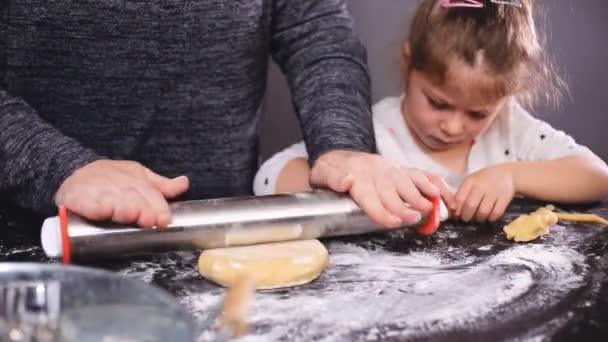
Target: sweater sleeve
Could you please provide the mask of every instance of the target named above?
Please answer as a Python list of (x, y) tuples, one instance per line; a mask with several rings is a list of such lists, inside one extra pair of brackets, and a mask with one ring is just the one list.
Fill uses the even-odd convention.
[(12, 96), (0, 89), (0, 191), (4, 194), (8, 194), (10, 200), (25, 208), (31, 209), (43, 213), (50, 213), (54, 208), (54, 195), (64, 179), (77, 169), (95, 160), (101, 158), (92, 151), (83, 147), (76, 141), (62, 134), (51, 125), (40, 118), (33, 108), (20, 99)]
[(338, 149), (368, 152), (375, 152), (375, 147), (371, 111), (370, 82), (365, 49), (355, 36), (352, 19), (347, 11), (346, 0), (320, 0), (308, 1), (276, 0), (273, 5), (272, 22), (272, 38), (271, 45), (273, 57), (287, 77), (293, 96), (294, 107), (299, 118), (307, 148), (312, 162), (325, 152)]

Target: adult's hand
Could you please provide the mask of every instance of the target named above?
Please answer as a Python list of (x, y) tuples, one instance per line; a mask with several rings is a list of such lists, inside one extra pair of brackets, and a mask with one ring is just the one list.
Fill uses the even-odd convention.
[(91, 220), (111, 220), (118, 223), (127, 224), (135, 223), (142, 227), (153, 227), (166, 228), (171, 220), (171, 214), (167, 200), (181, 194), (189, 188), (189, 181), (187, 177), (182, 176), (171, 179), (159, 175), (140, 164), (132, 161), (98, 160), (84, 166), (76, 171), (65, 180), (59, 188), (55, 196), (55, 202), (58, 206), (63, 205), (71, 211)]
[(337, 192), (348, 192), (354, 200), (376, 224), (391, 228), (418, 223), (421, 218), (421, 212), (429, 212), (432, 208), (432, 204), (427, 198), (440, 196), (441, 192), (437, 185), (422, 171), (412, 168), (405, 168), (378, 155), (369, 153), (335, 150), (323, 154), (314, 164), (311, 171), (310, 182), (313, 187), (325, 187)]

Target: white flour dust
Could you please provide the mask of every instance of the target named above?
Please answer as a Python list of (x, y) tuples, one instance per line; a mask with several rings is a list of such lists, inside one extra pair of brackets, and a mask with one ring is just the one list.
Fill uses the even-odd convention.
[[(263, 292), (256, 295), (250, 320), (251, 326), (250, 333), (238, 341), (313, 340), (325, 341), (348, 340), (379, 340), (387, 338), (404, 338), (422, 336), (426, 333), (482, 325), (486, 322), (511, 319), (536, 308), (555, 305), (565, 295), (584, 285), (585, 266), (583, 256), (569, 248), (538, 245), (516, 245), (494, 256), (483, 259), (469, 257), (458, 262), (450, 261), (437, 251), (396, 254), (381, 250), (371, 251), (352, 244), (333, 242), (328, 245), (331, 257), (330, 265), (320, 278), (311, 284), (288, 290)], [(209, 309), (218, 305), (223, 297), (223, 290), (217, 289), (200, 293), (190, 293), (182, 298), (182, 302), (192, 310), (201, 322), (210, 321)]]

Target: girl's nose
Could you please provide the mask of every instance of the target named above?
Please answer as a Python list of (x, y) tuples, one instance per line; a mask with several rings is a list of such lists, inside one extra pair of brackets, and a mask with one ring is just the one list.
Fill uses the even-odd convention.
[(440, 123), (440, 128), (446, 135), (451, 136), (460, 136), (464, 131), (464, 124), (463, 115), (458, 112), (454, 112), (445, 117)]

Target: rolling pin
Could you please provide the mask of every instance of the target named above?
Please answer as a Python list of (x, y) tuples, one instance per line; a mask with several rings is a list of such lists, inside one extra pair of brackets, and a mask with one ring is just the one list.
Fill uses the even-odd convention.
[[(257, 196), (177, 202), (171, 204), (172, 220), (167, 229), (144, 229), (134, 226), (119, 225), (105, 222), (92, 222), (70, 213), (48, 218), (44, 221), (41, 231), (42, 246), (47, 256), (53, 258), (63, 257), (64, 263), (69, 263), (72, 258), (105, 258), (132, 254), (171, 250), (204, 249), (286, 241), (361, 234), (387, 230), (383, 226), (375, 225), (349, 196), (326, 191), (309, 192), (285, 195)], [(442, 222), (448, 218), (448, 210), (441, 201), (439, 213), (439, 218)], [(417, 226), (426, 220), (424, 214), (421, 221), (411, 226)]]

